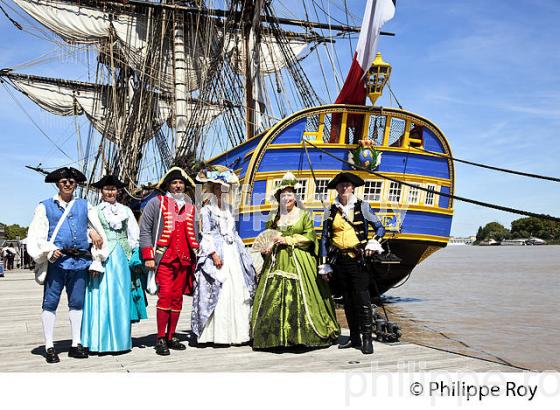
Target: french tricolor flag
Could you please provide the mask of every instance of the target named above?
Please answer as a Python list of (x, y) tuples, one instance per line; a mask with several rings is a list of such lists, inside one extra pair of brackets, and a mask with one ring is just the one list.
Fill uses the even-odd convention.
[(337, 104), (349, 104), (364, 105), (366, 96), (366, 80), (365, 76), (376, 54), (378, 41), (382, 26), (388, 21), (392, 19), (395, 13), (396, 4), (396, 0), (368, 0), (355, 54), (348, 75), (342, 88), (335, 102)]

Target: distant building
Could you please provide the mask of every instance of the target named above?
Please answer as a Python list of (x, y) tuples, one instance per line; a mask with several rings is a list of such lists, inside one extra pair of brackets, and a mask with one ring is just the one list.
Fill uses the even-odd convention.
[(475, 236), (470, 236), (468, 237), (450, 237), (448, 243), (448, 245), (454, 246), (455, 245), (472, 245), (476, 238)]

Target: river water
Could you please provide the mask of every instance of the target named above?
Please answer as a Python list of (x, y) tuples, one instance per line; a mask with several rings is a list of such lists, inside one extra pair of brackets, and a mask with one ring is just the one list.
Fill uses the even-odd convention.
[(407, 282), (401, 287), (387, 292), (387, 308), (403, 329), (403, 340), (409, 341), (535, 370), (560, 370), (560, 246), (506, 246), (502, 247), (450, 246), (435, 253), (416, 268)]

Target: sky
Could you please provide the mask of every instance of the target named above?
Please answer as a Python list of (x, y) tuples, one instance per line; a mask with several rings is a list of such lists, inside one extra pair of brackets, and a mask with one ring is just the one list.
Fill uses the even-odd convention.
[[(391, 86), (403, 108), (431, 119), (445, 133), (455, 157), (531, 173), (560, 177), (560, 139), (556, 136), (560, 128), (560, 24), (560, 0), (398, 0), (395, 18), (382, 29), (396, 33), (395, 37), (382, 37), (379, 46), (385, 60), (393, 65)], [(0, 203), (0, 222), (28, 226), (37, 202), (54, 194), (54, 187), (43, 183), (42, 177), (24, 166), (42, 164), (45, 168), (67, 165), (76, 160), (76, 129), (78, 125), (85, 139), (85, 120), (59, 117), (44, 112), (11, 89), (17, 104), (4, 86), (0, 88), (0, 189), (3, 199)], [(457, 163), (455, 193), (461, 196), (520, 209), (560, 216), (560, 186), (556, 183), (495, 172)], [(86, 81), (95, 68), (95, 61), (65, 57), (63, 48), (17, 29), (0, 13), (0, 68), (15, 68), (21, 72)], [(475, 234), (479, 226), (495, 221), (509, 227), (511, 222), (521, 216), (467, 204), (456, 201), (451, 235), (462, 236)], [(359, 25), (365, 4), (364, 0), (345, 0), (354, 19), (353, 24)], [(345, 74), (349, 66), (352, 51), (340, 55), (341, 71)], [(285, 0), (276, 8), (297, 10), (297, 1)], [(54, 60), (32, 65), (26, 63), (54, 53)], [(378, 103), (396, 106), (386, 94)], [(328, 9), (335, 1), (317, 0)], [(318, 72), (318, 67), (309, 67), (311, 77)], [(14, 6), (11, 0), (2, 0), (0, 4)], [(332, 16), (338, 14), (333, 5)], [(335, 96), (338, 90), (330, 90)]]

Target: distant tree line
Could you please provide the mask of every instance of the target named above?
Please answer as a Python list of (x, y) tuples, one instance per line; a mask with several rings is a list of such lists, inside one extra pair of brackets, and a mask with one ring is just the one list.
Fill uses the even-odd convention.
[(17, 240), (17, 239), (21, 240), (27, 237), (28, 227), (23, 227), (17, 224), (8, 225), (2, 224), (0, 222), (0, 228), (4, 228), (5, 239), (8, 240)]
[(514, 220), (511, 224), (510, 230), (497, 222), (493, 222), (489, 223), (483, 227), (479, 226), (476, 237), (476, 242), (493, 239), (499, 241), (506, 239), (513, 239), (535, 237), (548, 241), (556, 242), (560, 242), (560, 223), (532, 217), (527, 217)]

